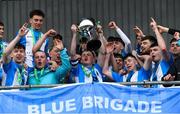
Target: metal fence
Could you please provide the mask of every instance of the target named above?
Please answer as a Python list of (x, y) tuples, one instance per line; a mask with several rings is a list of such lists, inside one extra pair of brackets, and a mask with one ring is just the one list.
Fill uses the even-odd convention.
[[(160, 85), (158, 84), (167, 85), (172, 85), (179, 84), (180, 86), (180, 81), (144, 81), (140, 82), (121, 82), (117, 84), (126, 85)], [(38, 88), (49, 88), (56, 87), (64, 85), (69, 85), (67, 84), (49, 84), (47, 85), (28, 85), (14, 86), (0, 86), (0, 90), (15, 89), (23, 89)]]

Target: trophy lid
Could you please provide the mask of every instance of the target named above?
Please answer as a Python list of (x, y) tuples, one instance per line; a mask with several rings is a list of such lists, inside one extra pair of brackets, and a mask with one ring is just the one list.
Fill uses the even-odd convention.
[(80, 28), (88, 26), (94, 26), (93, 22), (88, 19), (85, 19), (81, 21), (78, 27)]

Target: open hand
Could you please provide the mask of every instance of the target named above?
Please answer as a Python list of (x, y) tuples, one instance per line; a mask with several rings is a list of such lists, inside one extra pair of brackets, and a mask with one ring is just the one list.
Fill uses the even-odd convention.
[(106, 53), (108, 54), (113, 53), (114, 47), (113, 43), (107, 43), (106, 46)]
[(137, 26), (136, 25), (133, 29), (135, 33), (138, 37), (143, 37), (144, 35), (141, 29)]

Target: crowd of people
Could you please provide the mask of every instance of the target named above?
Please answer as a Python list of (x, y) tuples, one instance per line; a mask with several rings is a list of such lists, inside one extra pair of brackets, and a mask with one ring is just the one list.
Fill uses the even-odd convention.
[[(76, 83), (118, 82), (131, 82), (154, 81), (176, 81), (180, 80), (180, 69), (177, 64), (180, 63), (180, 39), (179, 35), (180, 31), (159, 25), (157, 23), (152, 17), (151, 19), (150, 26), (155, 35), (155, 36), (144, 34), (142, 30), (137, 26), (133, 28), (136, 38), (136, 46), (134, 50), (131, 41), (128, 37), (114, 21), (109, 22), (108, 27), (113, 30), (116, 31), (119, 36), (110, 36), (106, 38), (103, 33), (103, 28), (100, 24), (96, 24), (94, 20), (90, 19), (94, 25), (95, 35), (90, 38), (80, 35), (78, 25), (72, 24), (71, 28), (72, 36), (70, 50), (66, 49), (63, 44), (62, 36), (52, 29), (48, 30), (46, 33), (42, 33), (41, 29), (45, 15), (41, 10), (32, 10), (29, 15), (29, 20), (30, 26), (28, 29), (28, 23), (26, 23), (21, 27), (13, 40), (8, 43), (3, 41), (4, 39), (4, 23), (0, 21), (0, 82), (1, 86), (32, 85), (53, 84)], [(162, 35), (166, 33), (173, 35), (170, 42), (170, 49), (167, 49), (165, 41)], [(180, 86), (177, 84), (172, 85), (135, 85), (135, 87), (150, 87), (155, 88), (159, 87)], [(52, 46), (50, 46), (49, 38), (52, 38)], [(77, 37), (81, 37), (79, 42)]]

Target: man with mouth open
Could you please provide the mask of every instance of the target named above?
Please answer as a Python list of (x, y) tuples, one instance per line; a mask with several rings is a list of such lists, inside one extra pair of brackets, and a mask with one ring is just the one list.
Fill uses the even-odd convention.
[(51, 36), (56, 31), (52, 30), (50, 30), (44, 34), (42, 38), (43, 39), (38, 40), (37, 44), (33, 47), (33, 50), (36, 50), (38, 51), (34, 52), (34, 57), (35, 67), (30, 70), (29, 69), (29, 73), (28, 84), (33, 85), (51, 84), (59, 84), (63, 77), (63, 80), (65, 75), (68, 71), (69, 71), (71, 66), (70, 67), (69, 57), (67, 53), (67, 50), (64, 48), (63, 43), (62, 41), (58, 42), (56, 46), (55, 46), (57, 53), (58, 54), (59, 54), (61, 60), (61, 64), (60, 65), (58, 64), (54, 61), (50, 61), (48, 62), (46, 54), (44, 51), (38, 50), (37, 50), (39, 46), (40, 47), (43, 42), (48, 37), (46, 36)]
[(27, 23), (25, 23), (21, 28), (18, 33), (16, 37), (11, 41), (5, 50), (4, 54), (3, 55), (3, 68), (6, 75), (4, 77), (2, 83), (4, 84), (1, 84), (7, 86), (22, 85), (26, 85), (28, 75), (27, 74), (27, 68), (25, 64), (24, 65), (25, 57), (25, 47), (22, 45), (18, 43), (22, 36), (23, 37), (28, 32), (27, 29)]
[[(152, 58), (153, 63), (152, 68), (152, 74), (150, 78), (150, 81), (161, 81), (161, 80), (166, 73), (167, 75), (168, 69), (169, 71), (170, 66), (173, 62), (173, 58), (172, 57), (168, 51), (164, 40), (158, 29), (156, 21), (152, 18), (151, 17), (151, 21), (150, 25), (155, 34), (157, 39), (157, 43), (156, 43), (152, 45), (151, 44), (150, 51), (150, 55)], [(153, 88), (162, 87), (162, 85), (152, 85)], [(174, 78), (172, 75), (171, 78)]]
[[(103, 82), (102, 68), (103, 64), (103, 60), (104, 55), (101, 53), (105, 53), (103, 51), (103, 45), (102, 41), (104, 37), (102, 31), (99, 30), (100, 28), (101, 30), (100, 26), (98, 30), (98, 37), (102, 44), (99, 50), (98, 56), (96, 59), (96, 55), (94, 51), (89, 49), (86, 50), (82, 52), (81, 57), (81, 61), (77, 60), (76, 43), (77, 32), (78, 28), (74, 24), (71, 26), (71, 30), (73, 34), (73, 35), (71, 43), (71, 52), (70, 50), (71, 56), (71, 61), (72, 67), (71, 72), (73, 76), (72, 76), (77, 84), (78, 83), (90, 83), (99, 82)], [(97, 45), (93, 45), (94, 47)], [(97, 63), (96, 61), (97, 58)]]

